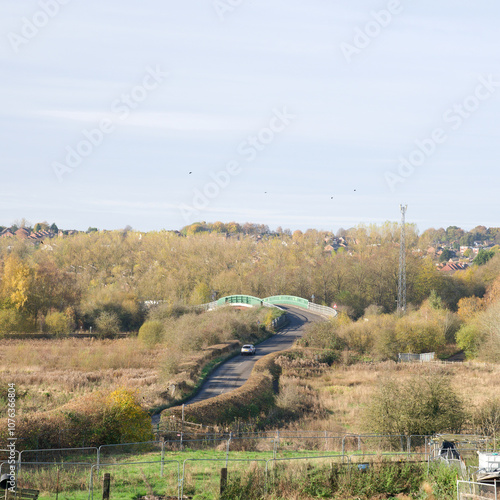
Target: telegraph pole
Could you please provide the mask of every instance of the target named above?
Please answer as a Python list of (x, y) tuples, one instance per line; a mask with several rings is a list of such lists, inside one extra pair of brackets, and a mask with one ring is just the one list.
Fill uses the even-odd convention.
[(399, 265), (398, 288), (398, 292), (397, 309), (399, 313), (404, 313), (406, 309), (406, 253), (405, 230), (405, 214), (407, 209), (407, 205), (400, 205), (401, 215), (401, 225), (400, 248)]

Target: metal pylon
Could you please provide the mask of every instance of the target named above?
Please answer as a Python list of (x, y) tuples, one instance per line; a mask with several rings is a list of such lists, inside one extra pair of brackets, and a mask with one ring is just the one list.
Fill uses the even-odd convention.
[(397, 311), (404, 313), (406, 309), (406, 253), (405, 230), (405, 214), (407, 209), (407, 205), (400, 205), (401, 215), (401, 227), (400, 246), (399, 267), (398, 286), (398, 290)]

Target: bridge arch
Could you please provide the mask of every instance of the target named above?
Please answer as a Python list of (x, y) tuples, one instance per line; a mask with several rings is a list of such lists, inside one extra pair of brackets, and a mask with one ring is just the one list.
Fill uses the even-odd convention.
[(302, 297), (287, 295), (278, 295), (272, 296), (262, 299), (254, 296), (246, 295), (232, 295), (223, 297), (212, 303), (203, 305), (207, 310), (226, 305), (249, 307), (257, 307), (262, 306), (273, 307), (278, 307), (279, 304), (300, 307), (325, 316), (336, 316), (338, 312), (334, 309), (326, 306), (315, 304)]

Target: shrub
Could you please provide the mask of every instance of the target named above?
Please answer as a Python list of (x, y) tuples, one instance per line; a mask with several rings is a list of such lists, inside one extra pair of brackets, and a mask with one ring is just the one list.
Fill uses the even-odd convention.
[[(179, 303), (171, 304), (163, 303), (152, 307), (148, 313), (148, 319), (153, 320), (164, 321), (170, 318), (177, 318), (189, 312), (194, 312), (191, 308)], [(199, 312), (196, 309), (195, 312)]]
[(482, 336), (476, 324), (463, 324), (456, 334), (456, 341), (459, 348), (464, 351), (467, 359), (472, 359), (478, 357), (479, 347), (481, 342)]
[(120, 327), (120, 322), (118, 317), (116, 313), (105, 311), (100, 313), (96, 320), (96, 325), (99, 337), (104, 338), (113, 336), (119, 333)]
[(0, 334), (15, 332), (21, 331), (24, 327), (25, 319), (22, 314), (19, 310), (12, 308), (7, 309), (0, 309)]
[(398, 341), (400, 352), (420, 353), (437, 351), (441, 347), (445, 346), (445, 333), (442, 322), (440, 322), (438, 316), (429, 318), (418, 315), (409, 315), (402, 318), (397, 322), (396, 329), (396, 337)]
[(301, 391), (300, 385), (298, 379), (289, 377), (285, 379), (281, 377), (280, 382), (280, 390), (275, 402), (277, 407), (287, 413), (293, 414), (301, 412), (306, 404), (303, 391)]
[(487, 309), (478, 315), (475, 321), (482, 334), (479, 349), (479, 357), (485, 361), (496, 362), (500, 361), (500, 301), (496, 301), (490, 305)]
[(113, 287), (108, 287), (103, 289), (94, 291), (81, 305), (80, 312), (85, 328), (92, 326), (97, 326), (98, 317), (104, 313), (114, 314), (118, 319), (119, 323), (118, 331), (137, 331), (144, 321), (144, 308), (135, 295), (114, 289)]
[(107, 399), (107, 407), (106, 418), (113, 427), (117, 435), (117, 442), (144, 442), (150, 440), (152, 436), (151, 419), (145, 410), (142, 409), (138, 402), (137, 393), (126, 389), (119, 389), (112, 392)]
[(430, 435), (440, 432), (451, 431), (459, 431), (466, 421), (468, 416), (465, 410), (464, 403), (453, 390), (449, 380), (442, 376), (423, 377), (419, 376), (413, 376), (405, 384), (399, 384), (390, 380), (383, 380), (366, 413), (366, 424), (371, 430), (383, 434)]
[(331, 350), (342, 350), (345, 346), (345, 342), (338, 334), (338, 330), (339, 326), (334, 319), (329, 321), (312, 323), (307, 329), (305, 334), (299, 342), (302, 345), (306, 347), (316, 347)]
[(477, 408), (473, 416), (473, 422), (475, 427), (479, 433), (496, 438), (500, 430), (500, 399), (490, 399)]
[(61, 312), (52, 312), (48, 313), (45, 319), (45, 324), (48, 331), (56, 335), (62, 335), (70, 332), (71, 326), (71, 321), (69, 317), (65, 314)]
[(283, 315), (282, 311), (276, 308), (270, 308), (267, 312), (264, 320), (264, 324), (266, 328), (270, 331), (274, 330), (273, 329), (273, 325), (272, 324), (273, 320), (278, 318)]
[(163, 337), (163, 326), (162, 322), (158, 321), (151, 320), (144, 323), (139, 330), (138, 338), (148, 347), (152, 347), (157, 344), (161, 342)]

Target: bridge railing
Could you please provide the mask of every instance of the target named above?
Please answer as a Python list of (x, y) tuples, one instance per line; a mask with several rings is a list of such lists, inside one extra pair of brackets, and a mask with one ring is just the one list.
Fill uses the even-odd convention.
[(309, 302), (309, 304), (308, 309), (319, 314), (333, 317), (337, 316), (337, 310), (333, 308), (316, 304), (311, 302)]
[(227, 305), (237, 306), (240, 305), (250, 307), (256, 306), (273, 307), (280, 309), (276, 304), (290, 305), (303, 308), (320, 315), (331, 317), (335, 317), (337, 313), (336, 309), (326, 306), (320, 305), (310, 302), (306, 299), (300, 297), (287, 295), (280, 295), (268, 297), (262, 299), (248, 295), (230, 295), (209, 303), (194, 306), (194, 308), (205, 310), (210, 310)]

